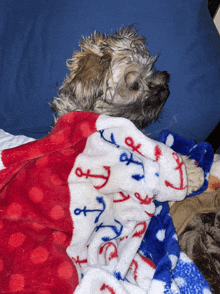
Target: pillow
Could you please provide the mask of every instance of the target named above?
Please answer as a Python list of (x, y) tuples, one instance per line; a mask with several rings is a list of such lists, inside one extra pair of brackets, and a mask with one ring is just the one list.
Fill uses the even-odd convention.
[(171, 93), (164, 108), (164, 112), (159, 121), (152, 124), (143, 131), (153, 138), (157, 138), (162, 129), (167, 129), (184, 137), (193, 139), (198, 142), (203, 141), (217, 124), (220, 115), (220, 77), (219, 73), (220, 59), (220, 39), (209, 13), (207, 0), (192, 0), (178, 1), (171, 0), (161, 1), (151, 1), (141, 0), (137, 2), (116, 0), (109, 1), (53, 0), (25, 0), (21, 1), (13, 0), (1, 0), (0, 7), (0, 15), (1, 53), (0, 59), (1, 67), (0, 94), (1, 99), (0, 116), (0, 128), (15, 135), (21, 134), (35, 138), (40, 138), (46, 135), (51, 129), (53, 118), (48, 102), (52, 100), (67, 73), (66, 59), (71, 58), (73, 49), (78, 49), (78, 40), (82, 37), (97, 31), (111, 33), (120, 28), (134, 23), (139, 30), (140, 34), (146, 37), (151, 55), (160, 55), (155, 67), (159, 70), (166, 70), (171, 74), (170, 89)]

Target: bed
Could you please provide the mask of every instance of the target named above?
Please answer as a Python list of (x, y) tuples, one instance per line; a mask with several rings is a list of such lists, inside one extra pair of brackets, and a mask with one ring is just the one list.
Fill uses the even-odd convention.
[[(219, 204), (220, 160), (216, 152), (219, 146), (216, 140), (220, 115), (220, 78), (219, 74), (220, 56), (220, 39), (208, 9), (208, 2), (204, 0), (188, 1), (140, 1), (136, 2), (114, 1), (66, 1), (61, 3), (57, 0), (42, 1), (25, 0), (21, 2), (4, 0), (0, 3), (1, 65), (0, 91), (1, 95), (0, 120), (0, 209), (1, 213), (0, 280), (1, 293), (117, 293), (219, 293), (218, 279), (220, 271), (218, 257), (219, 238), (218, 227)], [(49, 104), (66, 75), (66, 59), (70, 58), (80, 38), (96, 31), (109, 32), (134, 23), (142, 35), (146, 36), (150, 53), (158, 56), (157, 70), (167, 70), (170, 74), (170, 96), (165, 105), (163, 115), (140, 133), (128, 120), (89, 113), (70, 113), (62, 117), (52, 131), (53, 117)], [(201, 188), (193, 193), (186, 200), (186, 172), (177, 153), (188, 156), (204, 170), (204, 182)], [(203, 264), (208, 260), (209, 272)]]

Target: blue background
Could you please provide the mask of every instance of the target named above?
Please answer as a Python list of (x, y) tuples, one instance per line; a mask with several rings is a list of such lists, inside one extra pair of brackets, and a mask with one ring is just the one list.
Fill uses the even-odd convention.
[(152, 123), (144, 132), (157, 139), (162, 129), (168, 129), (186, 138), (195, 140), (199, 142), (204, 140), (216, 125), (220, 118), (220, 38), (210, 16), (208, 9), (208, 1), (202, 0), (187, 0), (183, 1), (165, 0), (115, 1), (57, 0), (1, 0), (0, 7), (0, 112), (0, 128), (13, 134), (23, 134), (37, 138), (42, 137), (48, 133), (53, 121), (52, 113), (48, 103), (55, 96), (60, 85), (67, 73), (66, 59), (71, 58), (73, 49), (79, 49), (78, 41), (81, 37), (92, 33), (96, 30), (100, 32), (111, 33), (123, 26), (135, 24), (140, 34), (146, 37), (151, 55), (159, 54), (159, 58), (155, 65), (157, 70), (168, 71), (170, 75), (170, 94), (159, 122)]

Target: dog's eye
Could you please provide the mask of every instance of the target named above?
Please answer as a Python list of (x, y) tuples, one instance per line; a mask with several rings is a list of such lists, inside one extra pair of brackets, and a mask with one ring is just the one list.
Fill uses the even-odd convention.
[(130, 90), (137, 91), (140, 89), (140, 86), (138, 82), (136, 81), (131, 85)]

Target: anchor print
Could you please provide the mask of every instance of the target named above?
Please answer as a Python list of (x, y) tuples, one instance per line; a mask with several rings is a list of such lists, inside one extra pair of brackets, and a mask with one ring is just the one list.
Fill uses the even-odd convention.
[(155, 147), (154, 154), (156, 162), (158, 162), (162, 154), (162, 152), (161, 148), (157, 145)]
[(98, 190), (104, 187), (107, 183), (109, 179), (111, 171), (110, 172), (110, 167), (108, 166), (103, 166), (103, 167), (107, 172), (107, 176), (101, 175), (99, 175), (91, 174), (91, 170), (89, 169), (84, 173), (80, 167), (79, 167), (75, 170), (75, 174), (79, 177), (81, 177), (85, 176), (86, 179), (88, 179), (88, 177), (95, 178), (99, 178), (104, 180), (103, 184), (102, 185), (94, 186), (94, 188), (96, 188)]
[(125, 152), (124, 152), (122, 153), (121, 153), (120, 157), (120, 161), (122, 162), (126, 162), (126, 165), (129, 165), (131, 163), (135, 164), (140, 165), (143, 167), (143, 163), (141, 161), (137, 161), (133, 159), (133, 155), (134, 154), (130, 153), (130, 157), (127, 156), (129, 155)]
[(132, 137), (126, 137), (125, 140), (126, 145), (129, 147), (131, 147), (133, 152), (137, 152), (138, 153), (142, 156), (144, 156), (139, 150), (139, 149), (141, 146), (141, 144), (139, 144), (135, 146), (134, 139), (133, 141)]
[(80, 260), (78, 255), (77, 258), (72, 257), (71, 259), (72, 259), (74, 263), (79, 265), (81, 268), (81, 264), (87, 263), (87, 259), (84, 259)]
[(106, 288), (110, 294), (116, 294), (116, 293), (113, 288), (108, 285), (107, 286), (104, 282), (100, 289), (100, 291), (105, 291)]
[[(126, 165), (129, 165), (131, 163), (138, 165), (141, 165), (143, 169), (144, 168), (143, 165), (144, 164), (140, 161), (134, 160), (133, 155), (134, 154), (130, 153), (130, 158), (126, 152), (122, 152), (124, 153), (121, 153), (120, 157), (120, 161), (122, 162), (126, 162)], [(136, 174), (134, 175), (131, 176), (131, 177), (136, 180), (139, 181), (144, 178), (144, 175)]]
[(108, 243), (104, 243), (104, 245), (100, 247), (99, 254), (102, 254), (104, 251), (104, 257), (106, 261), (107, 259), (107, 253), (108, 255), (108, 261), (112, 260), (113, 259), (118, 257), (117, 249), (116, 245), (112, 242), (106, 242)]
[(135, 194), (134, 192), (134, 196), (139, 200), (141, 205), (147, 205), (151, 204), (152, 200), (153, 202), (154, 197), (150, 198), (149, 198), (147, 194), (145, 198), (142, 198), (140, 194), (136, 192)]
[(144, 178), (144, 175), (143, 175), (135, 174), (137, 175), (132, 175), (132, 178), (138, 181), (139, 181)]
[(154, 269), (155, 271), (156, 267), (154, 263), (151, 259), (141, 255), (139, 255), (144, 262), (153, 269)]
[[(124, 153), (121, 153), (120, 157), (120, 161), (122, 162), (126, 162), (126, 165), (129, 165), (131, 163), (138, 165), (141, 165), (143, 169), (144, 168), (143, 165), (144, 164), (140, 161), (134, 160), (133, 155), (134, 154), (130, 153), (130, 158), (126, 152), (122, 152)], [(131, 176), (131, 177), (136, 180), (139, 181), (144, 178), (144, 175), (136, 174), (134, 175)]]
[(165, 185), (168, 187), (170, 187), (176, 190), (184, 190), (187, 186), (188, 185), (184, 186), (183, 185), (183, 172), (182, 167), (184, 163), (182, 162), (180, 162), (179, 157), (174, 151), (172, 154), (177, 164), (176, 168), (175, 169), (175, 170), (179, 170), (180, 179), (180, 183), (179, 187), (174, 186), (173, 184), (168, 181), (165, 181)]
[[(138, 238), (142, 238), (142, 237), (145, 232), (147, 227), (147, 223), (145, 221), (138, 223), (135, 227), (136, 230), (138, 228), (139, 230), (138, 230), (133, 234), (132, 238), (136, 237)], [(141, 227), (139, 228), (137, 227)]]
[(104, 136), (103, 133), (104, 135), (104, 130), (100, 130), (99, 132), (102, 139), (107, 142), (114, 145), (118, 148), (120, 147), (116, 142), (114, 138), (114, 134), (112, 133), (111, 132), (110, 139), (111, 140), (107, 140)]
[(119, 230), (116, 225), (103, 225), (103, 223), (99, 224), (95, 229), (95, 233), (96, 232), (101, 228), (111, 228), (115, 234), (114, 238), (113, 236), (112, 238), (107, 236), (102, 238), (103, 241), (106, 242), (110, 241), (117, 238), (121, 235), (123, 229), (123, 225), (118, 221), (114, 219), (115, 222), (120, 225)]
[(146, 211), (145, 212), (151, 219), (154, 215), (154, 213), (150, 213)]
[(122, 192), (119, 192), (119, 194), (120, 194), (122, 198), (121, 199), (113, 200), (113, 203), (123, 202), (128, 200), (129, 198), (130, 200), (130, 195), (128, 195), (130, 194), (126, 195)]
[(138, 266), (138, 262), (137, 261), (133, 259), (133, 260), (130, 266), (129, 270), (133, 272), (133, 276), (135, 281), (137, 280), (137, 274)]
[(105, 202), (104, 201), (103, 197), (99, 196), (101, 197), (96, 197), (97, 202), (100, 204), (102, 204), (102, 209), (87, 209), (87, 208), (85, 205), (83, 209), (77, 208), (74, 210), (74, 214), (76, 215), (80, 215), (82, 212), (86, 218), (88, 212), (89, 213), (99, 212), (98, 216), (95, 219), (94, 223), (97, 223), (98, 222), (101, 215), (105, 210), (106, 206)]

